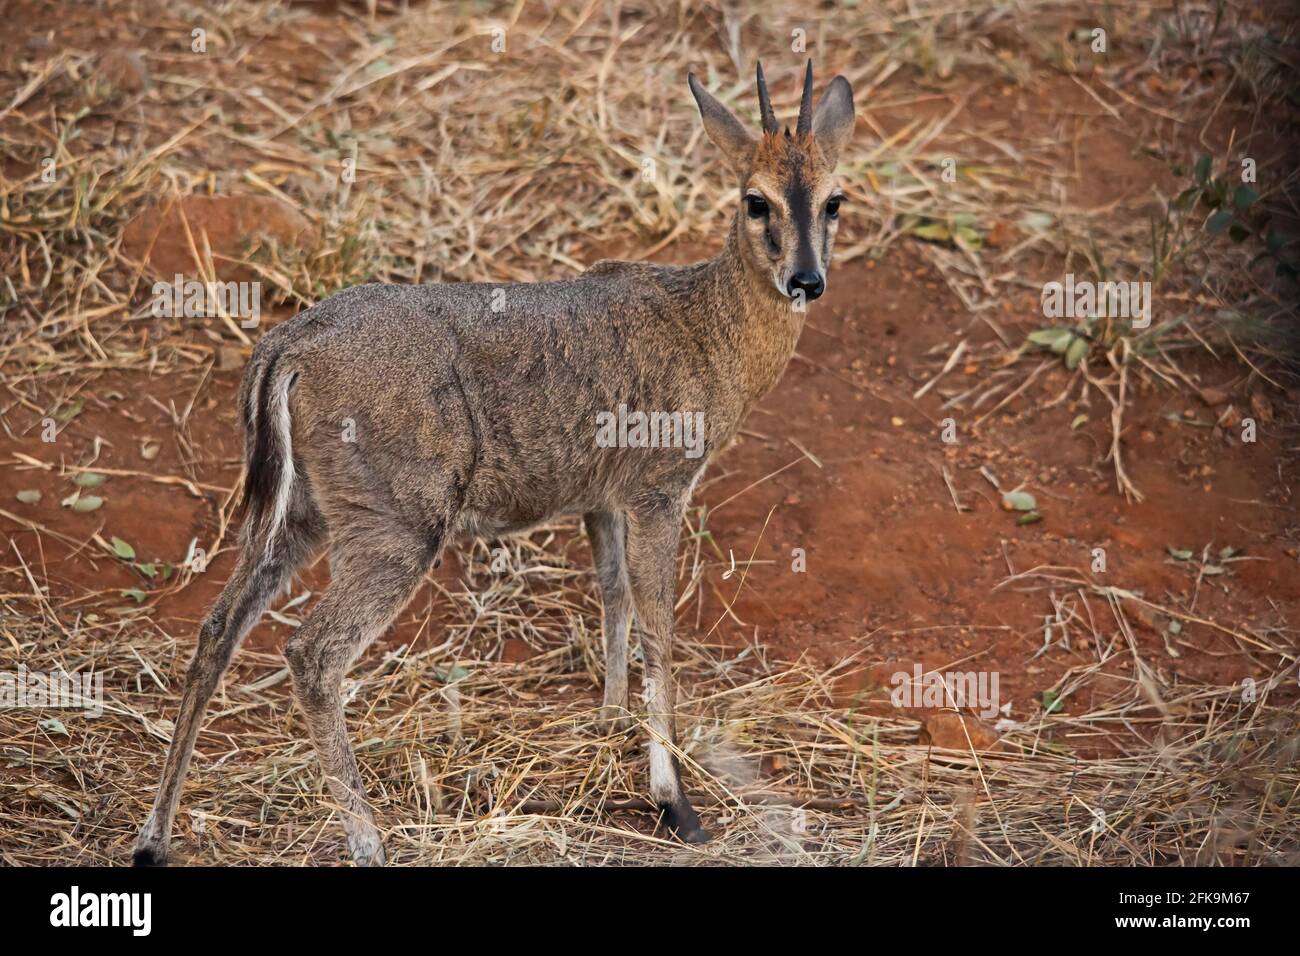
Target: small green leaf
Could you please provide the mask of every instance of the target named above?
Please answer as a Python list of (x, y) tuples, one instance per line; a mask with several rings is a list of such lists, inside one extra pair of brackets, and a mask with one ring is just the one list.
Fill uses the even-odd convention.
[(1178, 549), (1171, 546), (1167, 546), (1167, 551), (1171, 557), (1179, 561), (1184, 561), (1191, 560), (1194, 555), (1194, 551), (1183, 549)]
[(1222, 560), (1227, 560), (1241, 553), (1241, 550), (1231, 546), (1226, 546), (1219, 551), (1219, 558)]
[(1246, 211), (1258, 200), (1258, 193), (1247, 184), (1238, 185), (1233, 195), (1233, 205), (1240, 211)]
[(948, 227), (942, 223), (935, 222), (916, 226), (910, 230), (911, 235), (924, 240), (942, 242), (949, 241), (952, 237)]
[(1230, 224), (1235, 220), (1233, 214), (1230, 210), (1222, 209), (1218, 209), (1207, 218), (1205, 226), (1208, 232), (1212, 234), (1219, 234), (1226, 230)]
[(976, 250), (982, 249), (984, 239), (983, 235), (977, 230), (971, 227), (963, 226), (958, 226), (956, 230), (955, 237), (959, 245)]
[(1027, 339), (1031, 344), (1050, 349), (1059, 355), (1066, 350), (1074, 336), (1073, 330), (1067, 329), (1052, 328), (1037, 330), (1028, 334)]
[(82, 410), (84, 406), (84, 399), (79, 398), (72, 403), (60, 407), (54, 414), (55, 419), (62, 424), (66, 424), (78, 415)]
[(1024, 491), (1013, 491), (1003, 494), (1004, 506), (1009, 509), (1024, 512), (1033, 512), (1036, 508), (1036, 499), (1031, 493)]
[(120, 558), (127, 561), (133, 561), (136, 556), (134, 549), (129, 543), (118, 537), (114, 536), (111, 540), (111, 543), (114, 553)]
[(25, 489), (17, 492), (16, 499), (23, 504), (34, 504), (40, 501), (42, 497), (42, 493), (38, 490), (32, 489)]
[(459, 665), (455, 665), (449, 669), (435, 669), (435, 675), (440, 682), (449, 684), (450, 683), (468, 676), (470, 672), (466, 668)]
[(1275, 255), (1280, 251), (1284, 244), (1281, 234), (1277, 230), (1275, 225), (1270, 223), (1265, 236), (1265, 246), (1268, 253)]
[(1045, 713), (1050, 714), (1059, 711), (1063, 709), (1063, 702), (1056, 691), (1046, 690), (1041, 693), (1041, 701)]
[(1080, 427), (1088, 421), (1088, 416), (1085, 414), (1079, 414), (1071, 421), (1071, 429), (1074, 430)]
[(136, 564), (136, 569), (151, 579), (157, 576), (156, 564), (150, 563)]
[(1067, 368), (1072, 370), (1076, 368), (1087, 353), (1089, 349), (1089, 343), (1087, 339), (1080, 337), (1071, 342), (1065, 354), (1065, 363)]
[(1167, 628), (1168, 632), (1174, 635), (1179, 635), (1182, 631), (1182, 623), (1176, 620), (1169, 620)]
[(1035, 511), (1030, 511), (1019, 516), (1016, 522), (1017, 526), (1023, 526), (1036, 523), (1042, 520), (1042, 515)]
[(103, 504), (103, 498), (98, 496), (93, 495), (82, 497), (78, 495), (75, 500), (71, 501), (70, 507), (75, 511), (84, 513), (94, 511), (100, 508)]
[(1196, 182), (1201, 185), (1205, 185), (1208, 181), (1212, 163), (1212, 157), (1208, 154), (1202, 154), (1197, 160), (1194, 169), (1194, 177)]
[(1225, 570), (1222, 566), (1214, 564), (1206, 564), (1202, 569), (1202, 573), (1207, 576), (1216, 576), (1224, 574)]
[(136, 603), (141, 603), (148, 597), (143, 590), (136, 588), (121, 591), (121, 596), (133, 599)]
[(59, 720), (55, 718), (46, 718), (39, 721), (39, 727), (47, 732), (60, 734), (66, 736), (70, 736), (69, 732), (64, 724)]
[(97, 487), (102, 484), (107, 480), (107, 476), (99, 473), (89, 472), (83, 472), (76, 475), (73, 482), (80, 487), (87, 488)]

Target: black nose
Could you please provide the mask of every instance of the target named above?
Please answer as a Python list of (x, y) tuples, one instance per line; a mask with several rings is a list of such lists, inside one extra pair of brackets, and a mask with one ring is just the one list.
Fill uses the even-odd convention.
[(787, 289), (789, 295), (793, 298), (801, 291), (806, 301), (814, 300), (820, 297), (824, 290), (825, 286), (822, 276), (816, 272), (797, 272), (790, 278)]

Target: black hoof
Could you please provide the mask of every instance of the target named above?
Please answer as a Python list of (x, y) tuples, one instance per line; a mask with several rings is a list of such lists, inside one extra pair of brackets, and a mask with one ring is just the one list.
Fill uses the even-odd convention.
[(712, 838), (712, 833), (702, 826), (697, 824), (695, 827), (678, 829), (675, 832), (679, 839), (688, 844), (701, 844), (709, 842)]
[(684, 802), (662, 806), (661, 820), (677, 838), (687, 844), (702, 844), (712, 839), (712, 834), (701, 825), (698, 815), (689, 804)]
[(133, 856), (133, 865), (139, 867), (160, 866), (166, 862), (166, 854), (153, 847), (147, 846), (140, 846), (135, 849)]

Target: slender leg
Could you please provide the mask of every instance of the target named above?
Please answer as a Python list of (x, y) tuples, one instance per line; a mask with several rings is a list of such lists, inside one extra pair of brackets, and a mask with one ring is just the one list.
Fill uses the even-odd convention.
[(605, 655), (605, 681), (601, 719), (610, 722), (615, 732), (626, 732), (631, 726), (628, 680), (628, 641), (633, 615), (632, 598), (626, 563), (626, 515), (620, 512), (592, 512), (584, 515), (584, 522), (590, 541), (602, 597), (603, 613), (602, 629)]
[(659, 804), (665, 822), (683, 841), (697, 843), (711, 838), (688, 801), (680, 779), (680, 768), (671, 748), (676, 747), (675, 720), (675, 686), (671, 664), (675, 583), (675, 561), (684, 500), (659, 497), (655, 502), (630, 513), (627, 554), (629, 575), (637, 617), (640, 621), (645, 663), (644, 694), (648, 712), (651, 797)]
[(296, 697), (301, 707), (326, 780), (342, 817), (352, 858), (357, 865), (383, 865), (385, 858), (382, 842), (347, 733), (341, 690), (342, 677), (359, 654), (389, 625), (409, 599), (434, 558), (424, 541), (392, 534), (341, 536), (331, 559), (331, 583), (315, 609), (285, 647)]
[(135, 865), (155, 865), (165, 863), (172, 826), (184, 780), (206, 707), (240, 642), (260, 617), (273, 598), (323, 539), (325, 530), (319, 514), (308, 506), (291, 517), (277, 549), (268, 556), (261, 542), (244, 540), (236, 568), (199, 631), (197, 649), (187, 669), (179, 710), (154, 805), (139, 834), (134, 854)]

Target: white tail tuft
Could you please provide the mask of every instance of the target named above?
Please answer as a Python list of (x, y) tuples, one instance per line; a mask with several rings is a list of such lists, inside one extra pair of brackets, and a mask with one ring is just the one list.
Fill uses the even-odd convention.
[(296, 374), (287, 374), (272, 384), (275, 389), (268, 410), (270, 420), (262, 426), (275, 429), (276, 442), (273, 454), (280, 457), (277, 483), (272, 504), (264, 530), (267, 557), (269, 556), (284, 525), (293, 489), (294, 469), (288, 399), (289, 390), (296, 378)]

